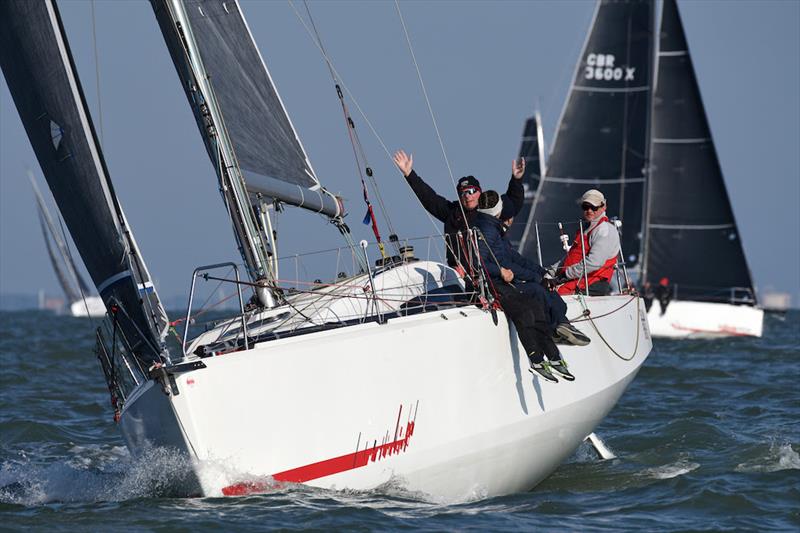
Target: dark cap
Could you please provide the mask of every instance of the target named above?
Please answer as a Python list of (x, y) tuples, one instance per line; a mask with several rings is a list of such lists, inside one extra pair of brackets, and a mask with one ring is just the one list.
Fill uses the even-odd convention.
[(458, 181), (457, 188), (459, 192), (463, 189), (471, 187), (475, 187), (476, 188), (481, 189), (480, 182), (474, 176), (470, 175), (471, 176), (464, 176)]

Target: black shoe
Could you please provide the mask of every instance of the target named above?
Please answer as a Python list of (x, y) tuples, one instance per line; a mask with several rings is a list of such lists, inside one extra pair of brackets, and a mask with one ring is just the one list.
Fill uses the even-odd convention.
[(554, 376), (550, 370), (550, 366), (548, 362), (544, 361), (536, 363), (531, 360), (529, 370), (533, 374), (537, 374), (546, 380), (553, 383), (558, 383), (558, 379)]
[(564, 379), (568, 381), (575, 381), (575, 376), (570, 373), (567, 367), (567, 363), (562, 359), (554, 361), (550, 361), (549, 364), (550, 368), (557, 373)]
[(578, 346), (583, 346), (588, 345), (592, 340), (568, 322), (559, 324), (556, 328), (556, 333), (565, 341), (570, 344)]

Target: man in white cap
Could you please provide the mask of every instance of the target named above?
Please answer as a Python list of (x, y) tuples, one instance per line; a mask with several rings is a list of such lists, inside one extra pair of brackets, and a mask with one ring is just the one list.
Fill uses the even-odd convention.
[[(585, 223), (583, 234), (578, 231), (571, 247), (564, 259), (552, 266), (549, 270), (555, 274), (556, 281), (561, 283), (557, 293), (564, 295), (585, 292), (588, 279), (588, 294), (593, 295), (602, 295), (609, 294), (611, 290), (610, 281), (613, 274), (620, 248), (619, 234), (606, 215), (607, 204), (604, 195), (596, 189), (590, 189), (584, 193), (578, 202), (581, 206)], [(584, 252), (586, 273), (584, 273)]]

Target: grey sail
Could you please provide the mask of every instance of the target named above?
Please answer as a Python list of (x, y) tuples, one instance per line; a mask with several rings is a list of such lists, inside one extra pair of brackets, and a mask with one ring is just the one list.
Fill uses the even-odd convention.
[(73, 262), (66, 244), (59, 234), (41, 193), (32, 174), (28, 174), (34, 191), (40, 225), (50, 261), (57, 276), (60, 285), (70, 304), (82, 299), (82, 295), (88, 295), (89, 289)]
[(114, 312), (121, 332), (135, 354), (146, 362), (160, 361), (162, 340), (167, 328), (166, 317), (112, 187), (56, 6), (51, 0), (4, 0), (0, 5), (0, 63), (12, 96), (37, 158), (75, 245), (107, 309)]
[[(533, 231), (533, 223), (531, 218), (533, 204), (540, 180), (544, 173), (545, 162), (544, 155), (544, 144), (540, 114), (536, 112), (534, 116), (527, 119), (524, 127), (522, 139), (518, 157), (525, 159), (526, 166), (523, 177), (524, 197), (524, 202), (509, 230), (508, 237), (513, 247), (517, 249), (527, 239), (528, 233)], [(535, 240), (535, 231), (531, 236)]]
[(81, 296), (73, 281), (67, 273), (65, 266), (59, 255), (55, 252), (53, 243), (45, 220), (45, 216), (42, 211), (38, 208), (38, 216), (45, 243), (48, 256), (57, 278), (69, 304), (80, 300)]
[[(649, 0), (600, 0), (597, 5), (592, 24), (578, 62), (570, 91), (557, 127), (544, 179), (540, 181), (533, 206), (531, 219), (540, 225), (542, 255), (545, 262), (555, 261), (562, 254), (556, 222), (570, 222), (570, 237), (575, 231), (580, 214), (576, 201), (585, 190), (595, 187), (604, 193), (608, 202), (608, 215), (623, 220), (622, 248), (630, 265), (638, 264), (640, 255), (649, 125), (650, 102), (653, 66), (653, 2)], [(522, 253), (529, 257), (536, 257), (536, 236), (530, 231), (522, 245)]]
[(224, 128), (232, 143), (238, 165), (245, 180), (247, 191), (333, 217), (343, 214), (340, 201), (321, 187), (282, 103), (237, 2), (233, 0), (178, 0), (187, 16), (190, 28), (182, 27), (169, 10), (172, 0), (151, 0), (158, 22), (196, 118), (210, 157), (215, 167), (219, 164), (218, 149), (213, 136), (208, 134), (208, 117), (195, 93), (196, 86), (190, 66), (184, 39), (189, 30), (197, 46), (214, 94), (205, 96), (216, 100), (223, 117), (213, 117), (219, 124), (214, 124), (215, 129)]
[(664, 0), (658, 57), (658, 66), (653, 107), (649, 205), (647, 226), (646, 279), (656, 283), (665, 276), (677, 290), (678, 297), (686, 300), (756, 302), (752, 281), (710, 131), (677, 6), (674, 0)]

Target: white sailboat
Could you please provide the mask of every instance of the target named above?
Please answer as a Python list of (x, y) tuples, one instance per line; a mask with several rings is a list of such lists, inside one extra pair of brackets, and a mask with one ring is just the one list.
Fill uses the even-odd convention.
[(675, 0), (664, 0), (662, 13), (652, 120), (647, 211), (642, 279), (654, 286), (662, 279), (667, 280), (672, 297), (664, 310), (657, 298), (648, 313), (653, 336), (668, 337), (762, 336), (763, 310), (759, 308), (752, 280), (706, 116), (679, 13)]
[(56, 229), (53, 219), (47, 207), (41, 192), (32, 173), (29, 172), (29, 177), (35, 196), (40, 225), (50, 261), (67, 301), (67, 310), (72, 317), (104, 317), (106, 312), (104, 303), (100, 297), (90, 294), (89, 288), (78, 271), (73, 261), (67, 245)]
[[(174, 448), (189, 456), (193, 469), (187, 494), (234, 495), (267, 490), (276, 483), (294, 482), (339, 489), (368, 489), (390, 482), (446, 500), (474, 499), (530, 489), (556, 469), (611, 410), (650, 352), (651, 342), (642, 301), (634, 295), (568, 298), (569, 316), (593, 341), (588, 347), (565, 347), (563, 352), (578, 380), (552, 385), (532, 375), (515, 331), (495, 307), (481, 272), (467, 268), (475, 290), (466, 292), (466, 282), (444, 263), (414, 258), (407, 248), (399, 257), (383, 258), (372, 268), (366, 242), (350, 248), (362, 271), (306, 291), (288, 290), (277, 283), (272, 206), (289, 203), (327, 216), (348, 240), (341, 201), (321, 187), (259, 54), (237, 2), (216, 0), (152, 0), (153, 7), (217, 175), (250, 281), (239, 283), (239, 267), (231, 263), (198, 268), (192, 278), (199, 281), (219, 267), (233, 269), (241, 312), (191, 339), (192, 306), (190, 302), (181, 348), (166, 349), (167, 320), (113, 190), (72, 63), (54, 2), (11, 0), (0, 5), (0, 60), (17, 108), (67, 224), (108, 309), (108, 322), (97, 334), (97, 348), (125, 443), (135, 455), (155, 446)], [(80, 164), (82, 195), (59, 189), (59, 173), (74, 172)], [(89, 195), (103, 201), (91, 202), (91, 220), (75, 218), (69, 206)], [(108, 232), (108, 243), (85, 240), (88, 226), (94, 233)], [(97, 247), (119, 242), (123, 254), (117, 258)], [(58, 157), (55, 149), (71, 151), (71, 158)], [(254, 293), (245, 307), (243, 289)], [(466, 237), (467, 255), (475, 253)]]

